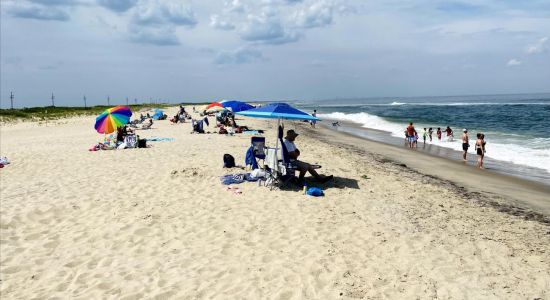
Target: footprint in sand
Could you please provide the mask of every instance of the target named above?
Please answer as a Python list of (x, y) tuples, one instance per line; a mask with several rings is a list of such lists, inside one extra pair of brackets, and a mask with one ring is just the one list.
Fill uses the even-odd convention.
[(50, 241), (52, 242), (45, 243), (43, 246), (46, 248), (50, 249), (54, 249), (58, 247), (59, 243), (58, 241)]
[(143, 297), (145, 296), (141, 293), (137, 293), (137, 294), (126, 295), (126, 296), (120, 298), (120, 300), (137, 300), (145, 298)]
[(19, 266), (14, 266), (10, 267), (4, 268), (2, 270), (2, 273), (7, 274), (13, 274), (17, 273), (21, 271), (21, 267)]
[(134, 230), (134, 234), (142, 236), (146, 236), (150, 235), (150, 234), (152, 230), (150, 228), (144, 227), (139, 229), (138, 228), (135, 232)]
[(105, 290), (109, 290), (113, 288), (113, 285), (110, 283), (106, 282), (102, 282), (100, 283), (96, 286), (98, 289)]
[(165, 292), (155, 295), (153, 299), (160, 300), (169, 299), (173, 297), (176, 293), (173, 291), (168, 291), (166, 292)]
[(291, 299), (293, 295), (293, 292), (291, 291), (284, 291), (286, 292), (282, 292), (277, 298), (277, 299), (286, 300)]

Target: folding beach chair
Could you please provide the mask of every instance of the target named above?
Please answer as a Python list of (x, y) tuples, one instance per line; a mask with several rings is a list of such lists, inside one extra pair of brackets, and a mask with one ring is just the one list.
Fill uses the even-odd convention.
[(205, 117), (201, 120), (197, 120), (191, 119), (192, 133), (205, 133), (204, 128), (204, 124), (206, 124), (206, 126), (209, 126), (209, 121), (207, 117)]
[(265, 137), (251, 137), (251, 145), (247, 151), (245, 157), (245, 165), (249, 166), (249, 164), (253, 170), (259, 168), (258, 160), (264, 161), (263, 165), (265, 165), (265, 156), (266, 158), (265, 151), (266, 147), (265, 146)]
[(292, 180), (296, 180), (297, 179), (295, 175), (296, 169), (296, 167), (291, 163), (291, 159), (287, 148), (283, 140), (282, 135), (283, 130), (281, 126), (279, 126), (279, 142), (281, 145), (281, 160), (280, 162), (282, 166), (284, 173), (281, 173), (281, 178), (284, 185), (285, 185)]
[(252, 151), (254, 156), (255, 157), (262, 160), (265, 159), (265, 137), (259, 137), (255, 136), (251, 138)]
[(146, 130), (151, 129), (151, 127), (153, 124), (153, 122), (150, 123), (144, 124), (143, 124), (141, 128), (142, 130)]
[(281, 188), (285, 186), (289, 183), (297, 179), (295, 175), (296, 168), (292, 165), (288, 151), (283, 141), (283, 128), (279, 125), (278, 137), (280, 148), (267, 148), (264, 166), (266, 173), (266, 177), (265, 186), (270, 187), (271, 190), (277, 187)]

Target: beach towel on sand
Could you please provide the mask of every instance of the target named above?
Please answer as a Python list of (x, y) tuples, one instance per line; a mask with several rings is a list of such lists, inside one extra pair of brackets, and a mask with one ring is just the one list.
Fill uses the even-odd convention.
[(225, 175), (220, 177), (221, 183), (225, 185), (235, 184), (239, 184), (246, 181), (250, 181), (253, 182), (258, 180), (258, 178), (254, 178), (249, 174), (251, 173), (244, 173), (240, 174), (231, 174)]
[(153, 137), (149, 138), (144, 139), (151, 142), (156, 141), (173, 141), (176, 139), (172, 138), (166, 138), (156, 137)]

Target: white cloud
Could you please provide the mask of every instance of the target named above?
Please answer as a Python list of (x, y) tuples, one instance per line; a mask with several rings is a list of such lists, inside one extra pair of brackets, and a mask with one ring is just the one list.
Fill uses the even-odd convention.
[(116, 12), (124, 12), (130, 9), (136, 5), (138, 1), (139, 0), (97, 0), (99, 5)]
[(241, 64), (250, 63), (256, 61), (263, 60), (263, 55), (259, 50), (251, 48), (246, 47), (242, 47), (232, 51), (222, 51), (216, 56), (215, 63), (220, 65), (225, 64)]
[(173, 46), (181, 44), (176, 34), (176, 29), (179, 25), (191, 28), (195, 26), (197, 22), (194, 11), (188, 6), (183, 3), (167, 0), (155, 0), (149, 1), (141, 0), (133, 10), (132, 16), (128, 25), (128, 31), (132, 42), (162, 46)]
[(179, 40), (175, 33), (175, 29), (171, 26), (158, 26), (152, 27), (142, 26), (138, 26), (131, 24), (129, 26), (129, 40), (135, 43), (148, 44), (160, 46), (176, 46), (180, 44)]
[(515, 59), (511, 59), (507, 62), (507, 66), (518, 66), (522, 64), (522, 62), (514, 58)]
[(235, 29), (235, 25), (232, 23), (228, 21), (222, 20), (221, 19), (219, 15), (218, 15), (215, 14), (210, 16), (210, 26), (217, 29), (224, 30), (231, 30)]
[(247, 22), (240, 31), (240, 35), (243, 40), (254, 42), (270, 44), (284, 44), (298, 41), (301, 36), (297, 33), (288, 28), (287, 29), (276, 13), (272, 10), (266, 9), (259, 15), (248, 15)]
[(243, 3), (242, 1), (238, 0), (232, 0), (230, 1), (226, 1), (224, 4), (225, 7), (228, 12), (232, 12), (243, 13), (247, 11), (248, 10), (248, 6)]
[(12, 16), (17, 18), (30, 19), (42, 20), (47, 21), (69, 21), (70, 15), (63, 9), (54, 6), (38, 5), (32, 4), (25, 2), (15, 2), (11, 3), (7, 8), (7, 12)]
[(333, 22), (333, 14), (334, 6), (332, 3), (325, 1), (320, 1), (307, 6), (295, 13), (294, 18), (297, 25), (301, 27), (306, 28), (323, 27), (329, 25)]
[(136, 6), (133, 17), (133, 22), (142, 25), (155, 25), (170, 24), (193, 27), (197, 22), (194, 12), (190, 7), (182, 3), (178, 3), (169, 1), (165, 1), (155, 0), (157, 1), (140, 2), (138, 6)]
[[(58, 6), (73, 6), (83, 4), (81, 0), (27, 0), (34, 3), (36, 3), (45, 5)], [(22, 2), (21, 0), (18, 2)]]
[(548, 37), (544, 37), (540, 39), (534, 44), (528, 45), (526, 49), (526, 53), (529, 54), (533, 54), (540, 53), (546, 50), (546, 45), (545, 45), (548, 40)]

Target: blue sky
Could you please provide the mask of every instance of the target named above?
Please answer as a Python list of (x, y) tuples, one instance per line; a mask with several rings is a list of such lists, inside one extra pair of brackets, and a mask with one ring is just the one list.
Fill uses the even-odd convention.
[(1, 107), (8, 107), (10, 91), (14, 92), (18, 106), (49, 105), (51, 93), (55, 92), (57, 105), (80, 105), (85, 94), (89, 104), (105, 104), (108, 96), (115, 103), (124, 103), (126, 98), (147, 101), (154, 99), (177, 101), (208, 101), (223, 98), (237, 98), (247, 100), (303, 100), (357, 97), (445, 95), (550, 92), (550, 0), (518, 1), (481, 0), (477, 1), (398, 0), (380, 1), (333, 0), (243, 0), (211, 1), (159, 0), (1, 0)]

